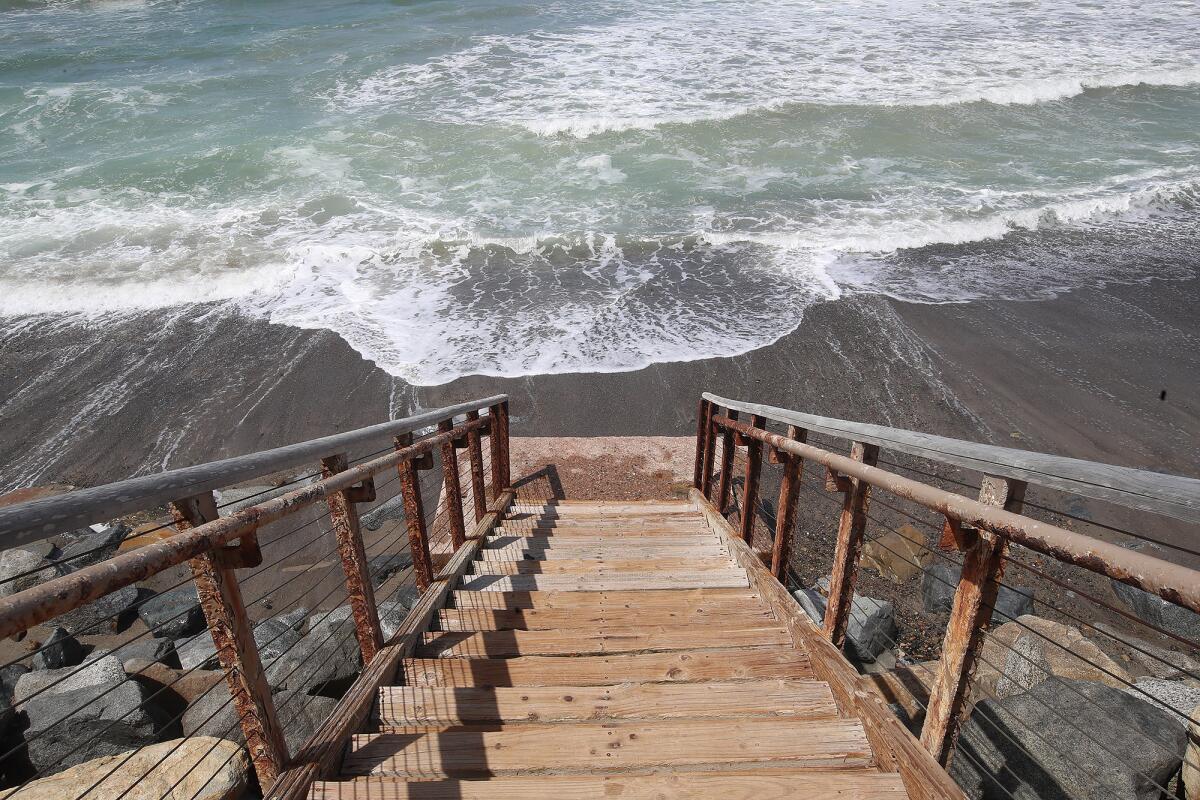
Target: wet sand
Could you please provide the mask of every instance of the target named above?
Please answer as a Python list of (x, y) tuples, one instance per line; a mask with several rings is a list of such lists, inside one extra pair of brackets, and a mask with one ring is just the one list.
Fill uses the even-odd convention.
[(155, 315), (85, 327), (36, 320), (0, 335), (0, 416), (0, 488), (57, 482), (83, 485), (210, 460), (358, 427), (410, 412), (498, 392), (510, 393), (515, 436), (689, 435), (701, 390), (839, 417), (1182, 474), (1200, 475), (1200, 402), (1200, 279), (1075, 291), (1048, 301), (985, 301), (953, 305), (918, 305), (876, 296), (860, 296), (814, 306), (799, 328), (773, 345), (737, 357), (664, 364), (626, 373), (549, 375), (515, 379), (469, 377), (439, 387), (412, 387), (374, 367), (332, 333), (289, 328), (209, 309)]

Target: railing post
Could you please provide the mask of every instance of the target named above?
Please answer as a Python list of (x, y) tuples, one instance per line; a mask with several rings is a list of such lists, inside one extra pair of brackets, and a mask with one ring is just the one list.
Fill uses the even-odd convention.
[[(207, 551), (190, 562), (199, 601), (217, 652), (254, 768), (264, 791), (268, 790), (289, 761), (288, 749), (262, 665), (233, 567), (238, 561), (239, 547)], [(218, 518), (215, 499), (211, 491), (169, 504), (178, 530), (196, 527)]]
[(717, 430), (713, 418), (718, 407), (710, 401), (707, 408), (704, 453), (703, 457), (702, 476), (700, 490), (708, 500), (712, 500), (712, 483), (714, 470), (716, 439)]
[[(721, 514), (725, 514), (730, 501), (734, 455), (734, 431), (727, 428), (723, 431), (721, 443), (722, 447), (722, 456), (721, 471), (718, 486), (718, 496), (717, 509)], [(725, 416), (732, 420), (737, 420), (738, 412), (731, 409), (727, 409)]]
[(697, 415), (696, 440), (696, 448), (694, 462), (693, 488), (702, 489), (704, 475), (703, 471), (707, 446), (707, 441), (709, 402), (702, 398), (699, 403)]
[[(794, 534), (796, 506), (803, 473), (803, 459), (797, 456), (772, 450), (773, 460), (777, 458), (784, 468), (781, 482), (770, 569), (776, 579), (784, 583), (790, 556), (791, 541)], [(807, 430), (789, 425), (788, 438), (801, 442), (807, 442)]]
[[(867, 510), (870, 485), (858, 479), (843, 476), (844, 484), (843, 506), (840, 517), (827, 605), (823, 628), (828, 637), (839, 649), (843, 646), (852, 603), (867, 517)], [(874, 465), (878, 458), (879, 446), (854, 441), (849, 457), (868, 465)]]
[(490, 427), (490, 434), (492, 481), (493, 499), (499, 497), (500, 492), (509, 487), (508, 405), (506, 401), (489, 408), (491, 418)]
[[(413, 458), (407, 458), (397, 464), (397, 468), (400, 480), (411, 555), (413, 560), (414, 573), (418, 591), (423, 592), (433, 581), (432, 557), (430, 552), (417, 467)], [(410, 446), (413, 440), (411, 432), (395, 437), (395, 445), (398, 450)]]
[[(384, 644), (357, 508), (350, 489), (327, 494), (326, 499), (343, 569), (358, 642), (365, 666)], [(338, 454), (321, 459), (322, 476), (326, 478), (348, 469), (347, 454)], [(372, 482), (369, 489), (372, 496), (374, 491)]]
[[(471, 480), (471, 489), (476, 525), (487, 514), (487, 503), (482, 452), (481, 436), (478, 429), (473, 429), (467, 433), (467, 439)], [(468, 421), (478, 420), (480, 416), (478, 411), (469, 411), (466, 416)]]
[[(996, 601), (1007, 548), (1007, 540), (991, 532), (956, 526), (948, 520), (948, 527), (955, 531), (963, 550), (963, 564), (943, 644), (942, 654), (931, 693), (921, 734), (921, 743), (943, 767), (947, 766), (957, 738), (962, 716), (968, 700), (979, 647)], [(984, 475), (978, 501), (1016, 513), (1020, 512), (1026, 487), (1026, 482)]]
[[(465, 542), (465, 526), (457, 454), (453, 438), (442, 445), (442, 464), (450, 531), (453, 550), (456, 552)], [(439, 433), (453, 430), (453, 419), (447, 419), (438, 424)]]
[[(752, 544), (755, 515), (755, 509), (758, 502), (763, 446), (760, 440), (747, 437), (746, 441), (747, 455), (741, 519), (741, 535), (746, 544)], [(757, 415), (751, 415), (751, 426), (757, 429), (765, 429), (766, 421), (764, 417)]]

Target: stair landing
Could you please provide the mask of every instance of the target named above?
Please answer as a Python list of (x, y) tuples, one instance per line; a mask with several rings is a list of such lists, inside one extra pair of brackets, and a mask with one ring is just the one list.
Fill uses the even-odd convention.
[(797, 646), (700, 512), (684, 502), (560, 502), (512, 506), (487, 541), (412, 657), (402, 661), (395, 685), (380, 687), (370, 732), (353, 736), (338, 779), (313, 784), (312, 800), (442, 800), (502, 800), (506, 798), (719, 798), (723, 800), (765, 800), (784, 797), (905, 798), (900, 774), (879, 769), (859, 719), (841, 713), (827, 684), (815, 679), (808, 653)]

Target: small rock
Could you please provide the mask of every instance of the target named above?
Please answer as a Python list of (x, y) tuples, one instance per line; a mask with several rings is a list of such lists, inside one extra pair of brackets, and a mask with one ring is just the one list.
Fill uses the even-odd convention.
[(1103, 797), (1157, 800), (1179, 767), (1186, 740), (1184, 728), (1162, 710), (1111, 687), (1091, 682), (1050, 678), (1031, 690), (1002, 699), (980, 701), (963, 727), (949, 771), (969, 797), (984, 800), (1033, 800), (1076, 798), (1083, 800)]
[[(942, 563), (926, 567), (922, 582), (922, 595), (924, 610), (929, 613), (950, 612), (952, 608), (961, 568)], [(995, 609), (992, 615), (996, 622), (1005, 622), (1034, 612), (1034, 592), (1033, 588), (1001, 586), (995, 604)]]
[(104, 650), (96, 650), (83, 660), (83, 666), (74, 666), (57, 669), (37, 670), (26, 673), (17, 679), (14, 691), (14, 704), (19, 711), (23, 710), (23, 704), (29, 699), (51, 694), (71, 692), (87, 688), (111, 686), (125, 680), (125, 672), (119, 660)]
[(409, 551), (399, 553), (385, 554), (371, 558), (368, 562), (368, 571), (371, 577), (372, 584), (377, 588), (381, 586), (391, 577), (397, 573), (412, 566), (413, 562)]
[(172, 590), (158, 594), (140, 604), (137, 612), (139, 617), (155, 637), (175, 639), (195, 634), (206, 628), (206, 622), (194, 584), (188, 584)]
[(10, 664), (0, 669), (0, 695), (10, 700), (13, 698), (16, 684), (21, 676), (30, 672), (29, 667), (19, 664)]
[(64, 571), (39, 553), (28, 549), (14, 548), (0, 553), (0, 598), (7, 597), (60, 576)]
[(0, 799), (19, 796), (19, 800), (69, 800), (104, 775), (103, 781), (89, 792), (87, 796), (105, 800), (122, 797), (132, 800), (158, 800), (162, 798), (190, 798), (194, 800), (226, 800), (242, 796), (248, 784), (250, 764), (244, 749), (234, 742), (208, 737), (199, 737), (186, 740), (177, 739), (100, 757), (77, 765), (57, 774), (36, 780), (20, 788), (0, 792)]
[(83, 661), (84, 654), (82, 645), (63, 628), (55, 628), (50, 637), (33, 656), (31, 660), (34, 669), (39, 670), (57, 669), (77, 665)]
[(1117, 597), (1141, 619), (1152, 624), (1194, 641), (1200, 639), (1200, 614), (1168, 602), (1155, 595), (1117, 581), (1109, 581)]
[(133, 616), (133, 610), (138, 598), (138, 590), (133, 586), (126, 586), (100, 598), (92, 603), (69, 611), (54, 620), (52, 624), (59, 625), (75, 635), (98, 635), (118, 630)]
[(1179, 681), (1174, 681), (1151, 678), (1141, 678), (1134, 683), (1134, 687), (1125, 687), (1124, 691), (1139, 699), (1152, 704), (1168, 712), (1181, 724), (1189, 724), (1185, 717), (1191, 709), (1200, 703), (1200, 689)]
[(101, 562), (113, 556), (131, 530), (124, 522), (116, 521), (98, 531), (88, 530), (62, 549), (60, 560), (70, 571)]
[(144, 638), (123, 645), (115, 652), (125, 663), (133, 660), (151, 662), (159, 662), (170, 665), (176, 662), (174, 643), (171, 639)]
[(895, 583), (903, 583), (919, 573), (930, 558), (925, 533), (906, 523), (895, 530), (889, 530), (876, 538), (868, 540), (864, 545), (861, 556), (861, 566), (872, 569), (885, 578)]
[(303, 632), (309, 611), (306, 607), (300, 606), (291, 611), (276, 617), (279, 622), (290, 627), (297, 632)]

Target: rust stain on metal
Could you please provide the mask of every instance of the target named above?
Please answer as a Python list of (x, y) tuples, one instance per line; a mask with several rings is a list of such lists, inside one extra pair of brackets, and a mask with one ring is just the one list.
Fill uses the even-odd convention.
[[(467, 435), (467, 441), (471, 479), (471, 490), (476, 524), (483, 519), (487, 512), (487, 503), (482, 452), (481, 436), (478, 429), (473, 429)], [(480, 416), (478, 411), (467, 412), (467, 422), (480, 422)]]
[(694, 461), (693, 487), (699, 489), (703, 486), (703, 471), (707, 441), (709, 402), (701, 398), (697, 412), (696, 449)]
[[(743, 539), (748, 544), (752, 544), (753, 538), (753, 530), (759, 493), (759, 484), (762, 462), (762, 442), (756, 439), (748, 438), (746, 442), (747, 451), (740, 532)], [(761, 430), (765, 425), (765, 418), (758, 416), (751, 416), (751, 427)]]
[[(849, 490), (844, 493), (832, 569), (828, 601), (824, 622), (824, 631), (834, 645), (839, 648), (843, 647), (851, 610), (867, 518), (870, 484), (865, 481), (851, 477)], [(877, 458), (879, 447), (861, 442), (853, 442), (851, 460), (864, 464), (874, 464)]]
[[(722, 435), (721, 444), (722, 450), (721, 454), (722, 458), (720, 475), (718, 485), (718, 498), (716, 504), (718, 511), (724, 515), (729, 505), (732, 485), (732, 471), (735, 453), (734, 440), (735, 427), (726, 427)], [(736, 422), (738, 412), (731, 410), (727, 410), (727, 418)]]
[[(775, 578), (783, 583), (790, 560), (791, 541), (794, 534), (798, 495), (803, 473), (803, 459), (772, 448), (772, 453), (783, 465), (784, 469), (780, 490), (770, 569)], [(787, 438), (803, 442), (807, 440), (807, 431), (790, 425)]]
[(509, 468), (508, 413), (508, 403), (504, 402), (490, 407), (490, 415), (492, 422), (489, 439), (491, 448), (492, 487), (493, 499), (509, 486), (510, 481)]
[[(214, 550), (192, 558), (191, 566), (198, 597), (225, 676), (255, 770), (263, 787), (269, 787), (288, 763), (288, 751), (253, 635), (252, 626), (247, 616), (236, 576), (232, 569), (222, 566)], [(216, 519), (218, 515), (214, 496), (210, 492), (170, 504), (176, 527), (182, 531), (195, 528)]]
[[(423, 592), (433, 581), (434, 573), (423, 509), (421, 489), (416, 467), (411, 459), (404, 459), (397, 466), (400, 480), (410, 548), (417, 588)], [(411, 443), (411, 433), (395, 438), (395, 444), (398, 451), (408, 449)]]
[[(443, 481), (446, 495), (446, 504), (453, 550), (457, 551), (465, 541), (465, 524), (463, 513), (462, 494), (459, 479), (459, 469), (454, 439), (452, 439), (442, 444)], [(449, 419), (439, 422), (438, 429), (441, 433), (453, 430), (453, 421)]]
[[(327, 494), (326, 499), (342, 565), (357, 638), (364, 665), (372, 660), (384, 644), (357, 508), (348, 495), (355, 487)], [(327, 478), (345, 471), (349, 467), (346, 453), (321, 459), (322, 475)]]

